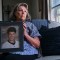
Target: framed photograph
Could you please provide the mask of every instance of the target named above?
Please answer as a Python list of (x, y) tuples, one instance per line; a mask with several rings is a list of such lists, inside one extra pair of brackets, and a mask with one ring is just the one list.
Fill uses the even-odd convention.
[(1, 20), (0, 25), (0, 52), (12, 52), (19, 51), (23, 51), (23, 42), (24, 38), (23, 33), (23, 28), (22, 21), (18, 22), (6, 22), (8, 21), (2, 22)]

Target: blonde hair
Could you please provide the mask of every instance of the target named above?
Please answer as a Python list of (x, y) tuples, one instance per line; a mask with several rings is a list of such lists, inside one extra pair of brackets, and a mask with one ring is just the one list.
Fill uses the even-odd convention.
[[(28, 5), (25, 3), (20, 3), (16, 5), (15, 6), (11, 12), (9, 18), (10, 16), (10, 19), (16, 20), (15, 12), (19, 9), (20, 6), (24, 6), (27, 10), (28, 12)], [(26, 18), (26, 20), (31, 20), (31, 15), (30, 17), (29, 11)]]

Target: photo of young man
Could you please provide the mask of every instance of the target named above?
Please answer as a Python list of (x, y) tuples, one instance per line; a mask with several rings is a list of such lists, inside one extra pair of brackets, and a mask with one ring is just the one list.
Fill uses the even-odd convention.
[(16, 40), (16, 28), (14, 27), (9, 27), (7, 30), (7, 34), (8, 40), (5, 41), (2, 45), (2, 49), (9, 48), (19, 48), (19, 42), (20, 41)]

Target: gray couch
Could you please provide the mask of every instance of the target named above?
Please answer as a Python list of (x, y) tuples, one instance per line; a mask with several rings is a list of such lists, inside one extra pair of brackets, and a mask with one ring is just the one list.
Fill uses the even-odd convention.
[[(46, 19), (34, 19), (32, 20), (32, 23), (34, 23), (34, 25), (37, 27), (38, 31), (42, 34), (42, 38), (43, 38), (41, 42), (41, 49), (39, 54), (40, 55), (38, 59), (35, 60), (60, 60), (60, 41), (59, 40), (60, 40), (60, 26), (54, 27), (54, 28), (49, 28), (49, 22)], [(44, 33), (43, 35), (42, 33)], [(44, 30), (42, 31), (42, 30)], [(59, 23), (58, 24), (59, 24)], [(43, 27), (43, 28), (42, 27)], [(46, 27), (46, 28), (45, 27)], [(42, 32), (42, 33), (41, 33)], [(57, 36), (57, 37), (56, 36)], [(44, 37), (44, 38), (43, 38)]]
[(48, 26), (48, 20), (44, 19), (32, 19), (32, 21), (31, 22), (36, 26), (38, 30), (43, 26), (49, 27)]

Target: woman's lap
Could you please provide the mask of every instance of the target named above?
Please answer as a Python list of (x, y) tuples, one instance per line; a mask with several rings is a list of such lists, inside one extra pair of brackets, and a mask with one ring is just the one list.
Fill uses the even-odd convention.
[(10, 54), (6, 56), (5, 55), (4, 60), (35, 60), (36, 56), (34, 55), (22, 55), (14, 54)]

